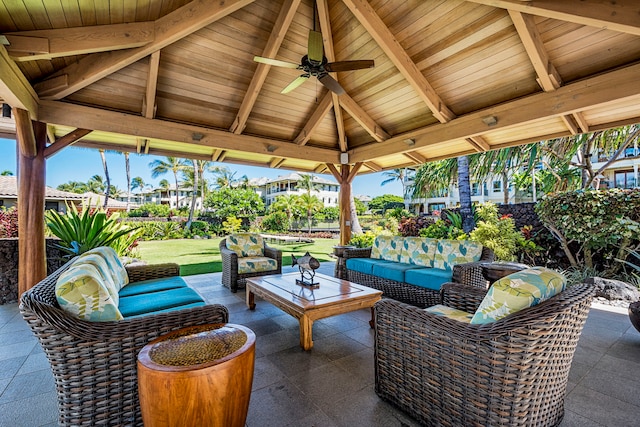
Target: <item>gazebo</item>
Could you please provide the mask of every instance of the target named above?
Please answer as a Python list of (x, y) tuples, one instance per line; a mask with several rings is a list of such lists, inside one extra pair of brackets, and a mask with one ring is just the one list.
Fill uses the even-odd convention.
[(146, 153), (332, 174), (341, 185), (341, 241), (346, 244), (351, 234), (348, 202), (353, 178), (358, 174), (419, 165), (425, 162), (640, 122), (640, 5), (634, 0), (603, 2), (594, 0), (540, 1), (494, 0), (153, 0), (57, 1), (20, 2), (0, 0), (0, 101), (11, 106), (16, 127), (0, 118), (0, 136), (17, 137), (19, 149), (20, 293), (45, 276), (43, 213), (46, 159), (70, 144), (125, 152)]

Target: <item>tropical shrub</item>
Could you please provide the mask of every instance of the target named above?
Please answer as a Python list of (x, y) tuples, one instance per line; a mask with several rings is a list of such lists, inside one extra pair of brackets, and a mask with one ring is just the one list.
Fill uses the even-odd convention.
[(80, 213), (74, 204), (67, 206), (66, 213), (61, 214), (51, 209), (45, 213), (46, 222), (51, 233), (59, 238), (61, 242), (56, 245), (71, 256), (78, 255), (97, 247), (104, 246), (111, 246), (117, 251), (119, 256), (126, 256), (139, 235), (136, 227), (131, 227), (119, 222), (119, 216), (117, 212), (109, 215), (102, 209), (95, 210), (84, 207)]
[(498, 217), (498, 209), (496, 205), (492, 203), (486, 203), (479, 206), (476, 210), (478, 221), (475, 229), (471, 231), (470, 236), (471, 240), (477, 241), (494, 252), (497, 260), (514, 261), (516, 252), (524, 238), (522, 234), (516, 228), (514, 220), (508, 215)]
[(263, 230), (267, 231), (278, 232), (288, 232), (290, 225), (289, 220), (286, 213), (279, 211), (275, 211), (268, 215), (263, 218), (261, 226)]
[(254, 190), (235, 188), (225, 188), (220, 190), (214, 191), (207, 196), (204, 202), (204, 206), (210, 210), (205, 215), (220, 222), (232, 216), (238, 218), (246, 218), (250, 222), (254, 220), (256, 216), (264, 211), (264, 204), (260, 196)]
[(16, 208), (12, 207), (8, 209), (3, 206), (0, 210), (0, 238), (14, 238), (18, 237), (18, 212)]
[(170, 209), (169, 205), (164, 205), (152, 203), (146, 203), (141, 206), (128, 212), (127, 216), (132, 217), (149, 217), (156, 218), (163, 217), (161, 218), (169, 217), (171, 209)]
[(456, 227), (449, 222), (441, 219), (438, 219), (432, 224), (420, 230), (419, 234), (421, 237), (439, 239), (452, 239), (450, 240), (464, 239), (468, 238), (467, 234), (463, 232), (461, 228)]
[(388, 210), (396, 208), (404, 208), (404, 200), (402, 197), (389, 194), (379, 196), (375, 197), (369, 202), (368, 206), (371, 211), (380, 214), (384, 214)]
[(184, 230), (184, 237), (189, 238), (196, 236), (201, 237), (207, 237), (209, 234), (209, 224), (205, 221), (195, 220), (191, 222), (191, 226), (189, 230)]
[(622, 264), (615, 261), (617, 259), (626, 259), (629, 250), (636, 250), (640, 245), (640, 231), (637, 225), (640, 220), (640, 190), (610, 189), (612, 190), (584, 190), (547, 195), (536, 207), (536, 212), (545, 226), (556, 236), (572, 266), (576, 267), (582, 264), (604, 272), (608, 277), (613, 277), (621, 270)]
[(357, 234), (352, 235), (351, 240), (350, 238), (349, 245), (351, 245), (360, 248), (372, 247), (376, 236), (372, 231), (366, 231), (365, 233)]
[(412, 216), (411, 212), (410, 212), (402, 207), (396, 207), (389, 210), (385, 213), (385, 217), (390, 218), (394, 218), (398, 221), (399, 221), (403, 218), (409, 217)]
[(339, 207), (324, 207), (318, 212), (314, 216), (316, 220), (321, 221), (329, 222), (333, 221), (337, 221), (339, 219), (340, 211)]
[(435, 221), (432, 217), (426, 216), (418, 216), (414, 217), (405, 217), (400, 220), (398, 230), (401, 235), (405, 237), (412, 236), (419, 236), (422, 229), (427, 227), (435, 223)]
[(222, 223), (224, 232), (228, 234), (234, 233), (240, 230), (242, 226), (242, 220), (234, 216), (230, 216)]

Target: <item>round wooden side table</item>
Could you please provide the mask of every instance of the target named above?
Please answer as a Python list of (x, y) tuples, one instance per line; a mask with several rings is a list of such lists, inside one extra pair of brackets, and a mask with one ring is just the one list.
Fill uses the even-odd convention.
[(142, 418), (146, 427), (171, 426), (210, 426), (241, 427), (245, 425), (252, 385), (255, 355), (255, 333), (244, 326), (232, 324), (210, 324), (183, 328), (160, 337), (146, 345), (138, 355), (138, 385)]

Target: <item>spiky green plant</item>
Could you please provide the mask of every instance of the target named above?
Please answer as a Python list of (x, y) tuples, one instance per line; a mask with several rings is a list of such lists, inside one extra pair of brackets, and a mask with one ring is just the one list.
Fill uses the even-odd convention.
[(117, 250), (119, 256), (123, 256), (136, 240), (138, 227), (130, 227), (119, 222), (119, 213), (113, 213), (109, 217), (103, 209), (96, 209), (92, 212), (91, 208), (84, 206), (80, 212), (75, 205), (67, 205), (66, 213), (59, 213), (53, 210), (47, 211), (45, 215), (47, 225), (52, 234), (60, 239), (59, 247), (72, 256), (78, 255), (100, 246), (110, 246)]

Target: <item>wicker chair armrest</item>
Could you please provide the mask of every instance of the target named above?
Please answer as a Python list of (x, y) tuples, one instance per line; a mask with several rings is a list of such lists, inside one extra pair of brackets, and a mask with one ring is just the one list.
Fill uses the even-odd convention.
[(219, 248), (220, 249), (220, 253), (223, 263), (226, 262), (230, 263), (230, 265), (235, 265), (237, 270), (237, 265), (238, 255), (233, 251), (227, 248), (222, 241)]
[(450, 282), (442, 285), (441, 290), (441, 296), (442, 304), (453, 308), (471, 313), (475, 312), (487, 293), (486, 289)]
[(493, 262), (495, 259), (495, 253), (490, 248), (483, 246), (482, 252), (481, 254), (480, 261), (489, 262)]
[(180, 266), (175, 263), (165, 263), (161, 264), (141, 265), (125, 266), (130, 282), (136, 282), (144, 280), (154, 279), (175, 276), (179, 276), (180, 272)]
[(458, 283), (466, 285), (470, 287), (475, 287), (483, 289), (488, 289), (489, 283), (483, 274), (483, 266), (484, 262), (479, 261), (477, 262), (463, 263), (454, 265), (452, 271), (452, 282)]
[(264, 247), (264, 256), (270, 258), (277, 260), (278, 265), (282, 266), (282, 251), (265, 244)]
[(366, 248), (361, 248), (345, 249), (343, 253), (343, 258), (370, 258), (372, 249), (373, 248), (370, 247)]
[(535, 345), (535, 339), (530, 337), (534, 331), (533, 335), (546, 328), (558, 328), (557, 322), (562, 322), (572, 310), (584, 319), (588, 313), (594, 292), (593, 288), (585, 284), (580, 284), (571, 287), (552, 298), (536, 306), (525, 309), (492, 323), (486, 324), (469, 324), (442, 316), (426, 312), (420, 308), (390, 299), (384, 299), (375, 304), (375, 314), (376, 334), (380, 333), (380, 328), (389, 328), (386, 332), (398, 335), (407, 335), (408, 339), (414, 339), (417, 335), (424, 339), (431, 339), (446, 340), (454, 348), (460, 345), (460, 349), (468, 344), (456, 344), (461, 343), (501, 340), (506, 341), (514, 340), (516, 336), (531, 339)]

